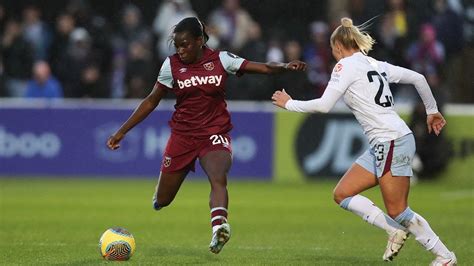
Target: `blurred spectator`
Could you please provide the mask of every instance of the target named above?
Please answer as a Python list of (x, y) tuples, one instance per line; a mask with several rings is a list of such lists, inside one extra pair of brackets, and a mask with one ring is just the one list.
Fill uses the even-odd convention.
[(241, 50), (239, 55), (246, 59), (253, 61), (264, 62), (266, 61), (266, 55), (267, 49), (266, 44), (262, 37), (262, 32), (261, 28), (259, 24), (254, 21), (248, 29), (248, 40)]
[(112, 58), (111, 81), (112, 92), (113, 97), (123, 97), (127, 94), (126, 89), (124, 86), (125, 82), (127, 62), (129, 55), (128, 54), (131, 43), (140, 42), (151, 54), (152, 48), (152, 33), (142, 22), (142, 15), (140, 10), (137, 6), (129, 4), (123, 8), (120, 26), (114, 37), (112, 42), (113, 50)]
[(5, 75), (4, 70), (3, 59), (4, 58), (0, 57), (0, 97), (4, 97), (8, 96), (7, 93), (7, 91), (5, 87)]
[(183, 19), (187, 17), (197, 16), (195, 12), (192, 9), (191, 5), (188, 0), (165, 0), (160, 6), (155, 17), (153, 24), (153, 29), (156, 35), (158, 36), (157, 49), (160, 61), (164, 60), (166, 57), (175, 52), (174, 47), (170, 42), (170, 36), (174, 26)]
[(45, 23), (41, 20), (41, 12), (38, 7), (34, 6), (27, 6), (23, 11), (23, 33), (25, 40), (29, 41), (32, 46), (33, 44), (34, 52), (34, 60), (44, 60), (48, 59), (48, 53), (52, 38), (51, 33), (49, 29)]
[(465, 40), (472, 46), (474, 43), (474, 5), (473, 1), (469, 0), (464, 0), (463, 2), (465, 7), (464, 12), (464, 25), (463, 23), (464, 34)]
[(25, 95), (26, 98), (63, 98), (63, 91), (61, 86), (57, 79), (51, 75), (51, 71), (48, 63), (44, 61), (39, 61), (34, 64), (33, 71), (33, 78), (28, 83)]
[(0, 4), (0, 36), (4, 35), (3, 34), (4, 29), (7, 17), (6, 18), (6, 13), (4, 5), (1, 2)]
[(215, 30), (219, 40), (221, 49), (229, 49), (234, 52), (238, 53), (243, 46), (247, 41), (249, 37), (249, 32), (248, 30), (254, 22), (248, 12), (241, 7), (239, 0), (223, 0), (221, 7), (220, 7), (213, 11), (209, 17), (208, 22), (210, 28)]
[[(227, 83), (227, 96), (229, 99), (240, 100), (246, 100), (250, 99), (255, 100), (268, 100), (273, 92), (273, 88), (271, 86), (271, 76), (263, 75), (245, 75), (239, 78), (232, 75), (228, 77), (233, 80)], [(253, 23), (249, 29), (249, 38), (247, 43), (242, 47), (241, 51), (238, 55), (248, 60), (252, 61), (265, 62), (266, 60), (266, 45), (262, 37), (261, 27), (257, 23)]]
[(405, 51), (410, 38), (415, 38), (411, 36), (416, 36), (416, 32), (412, 32), (412, 29), (417, 27), (416, 17), (407, 7), (405, 0), (386, 0), (386, 11), (383, 15), (378, 32), (379, 41), (385, 49), (385, 54), (381, 54), (382, 57), (396, 65), (406, 66), (403, 55), (400, 51)]
[(272, 36), (268, 43), (266, 58), (266, 61), (271, 62), (283, 62), (284, 58), (284, 53), (281, 46), (281, 42), (278, 37), (274, 36)]
[(155, 67), (151, 51), (147, 50), (145, 46), (141, 42), (135, 41), (130, 44), (129, 48), (127, 65), (126, 66), (126, 74), (125, 78), (127, 89), (126, 98), (142, 98), (149, 94), (156, 78)]
[(126, 96), (125, 80), (127, 57), (126, 51), (114, 52), (114, 56), (112, 62), (112, 67), (110, 83), (111, 91), (110, 97), (114, 98), (122, 98)]
[[(426, 23), (421, 26), (420, 31), (420, 38), (409, 46), (406, 56), (406, 61), (410, 64), (410, 68), (419, 73), (423, 74), (426, 78), (430, 86), (432, 91), (436, 94), (441, 85), (440, 80), (440, 69), (444, 60), (444, 49), (441, 43), (436, 38), (436, 33), (434, 27), (430, 24)], [(402, 84), (397, 85), (393, 85), (395, 89), (394, 90), (395, 97), (401, 98), (405, 102), (413, 102), (418, 98), (413, 88)]]
[(106, 79), (104, 77), (101, 73), (100, 68), (97, 64), (93, 63), (85, 66), (82, 70), (80, 74), (80, 88), (81, 86), (80, 94), (76, 97), (89, 98), (105, 98), (109, 97), (109, 88), (107, 85)]
[(463, 24), (462, 18), (455, 12), (451, 8), (448, 4), (446, 0), (434, 0), (434, 6), (435, 14), (432, 20), (433, 25), (436, 30), (437, 35), (439, 40), (443, 45), (446, 51), (446, 57), (450, 59), (450, 56), (455, 54), (461, 52), (464, 45), (462, 24)]
[(67, 49), (58, 62), (56, 74), (63, 85), (65, 97), (83, 97), (86, 93), (81, 86), (81, 80), (82, 74), (86, 68), (92, 65), (96, 66), (100, 66), (103, 59), (101, 53), (92, 46), (92, 39), (88, 32), (83, 28), (77, 28), (71, 33)]
[(33, 63), (34, 51), (29, 42), (25, 40), (22, 34), (22, 29), (20, 23), (17, 21), (12, 19), (6, 22), (5, 30), (1, 40), (1, 50), (3, 58), (5, 81), (5, 85), (7, 92), (10, 97), (22, 97), (25, 93), (27, 82), (30, 77)]
[(53, 71), (53, 73), (60, 71), (56, 68), (61, 65), (59, 61), (64, 59), (65, 55), (67, 52), (71, 33), (75, 30), (75, 18), (71, 14), (67, 13), (62, 13), (57, 17), (56, 22), (55, 28), (56, 30), (54, 36), (53, 42), (51, 46), (50, 56), (50, 60)]
[(331, 72), (331, 62), (332, 58), (331, 49), (329, 45), (328, 26), (325, 22), (319, 21), (315, 21), (310, 26), (311, 38), (312, 42), (308, 44), (305, 48), (303, 56), (304, 61), (307, 63), (307, 72), (308, 78), (314, 88), (316, 97), (320, 97), (323, 93), (328, 82)]
[[(295, 99), (308, 100), (313, 99), (317, 97), (313, 85), (309, 82), (307, 74), (304, 72), (285, 72), (275, 77), (275, 84), (271, 87), (271, 91), (275, 91), (273, 90), (283, 88)], [(303, 60), (302, 48), (299, 42), (295, 40), (290, 40), (285, 43), (284, 50), (285, 57), (284, 61), (289, 62), (293, 60)]]
[(420, 38), (416, 41), (410, 45), (407, 55), (407, 60), (410, 64), (413, 70), (426, 75), (438, 73), (439, 68), (444, 61), (445, 57), (444, 46), (436, 39), (436, 32), (432, 24), (426, 23), (421, 26), (420, 31)]
[[(367, 13), (367, 9), (366, 2), (365, 0), (352, 0), (348, 2), (348, 6), (347, 9), (354, 24), (355, 25), (359, 25), (365, 22), (370, 19), (370, 18)], [(373, 7), (368, 7), (371, 8)]]
[(91, 18), (90, 18), (93, 13), (93, 10), (87, 0), (69, 0), (65, 8), (65, 12), (71, 14), (74, 18), (76, 22), (76, 24), (80, 27), (88, 28)]
[[(148, 50), (151, 48), (152, 40), (152, 34), (149, 28), (143, 24), (142, 18), (142, 14), (139, 8), (135, 5), (129, 4), (123, 8), (121, 19), (121, 23), (117, 33), (116, 39), (114, 44), (118, 46), (123, 45), (124, 50), (127, 50), (130, 43), (134, 41), (139, 41), (146, 45)], [(123, 47), (115, 47), (120, 49)]]
[[(87, 30), (87, 31), (91, 37), (93, 48), (101, 53), (103, 58), (112, 58), (112, 52), (111, 43), (114, 42), (111, 35), (111, 27), (107, 20), (102, 14), (98, 14), (97, 9), (91, 7), (87, 0), (70, 0), (67, 5), (63, 14), (70, 14), (74, 19), (75, 23), (75, 27), (81, 27)], [(109, 71), (113, 60), (101, 60), (101, 64), (100, 67), (101, 73), (105, 73)]]

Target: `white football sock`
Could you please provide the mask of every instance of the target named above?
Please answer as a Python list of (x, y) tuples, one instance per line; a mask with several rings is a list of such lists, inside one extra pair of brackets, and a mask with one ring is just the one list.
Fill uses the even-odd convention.
[(406, 229), (387, 215), (370, 200), (363, 196), (359, 195), (355, 195), (355, 196), (344, 199), (340, 204), (341, 207), (356, 214), (357, 215), (363, 218), (363, 220), (373, 225), (385, 230), (389, 234), (393, 232), (398, 229), (407, 231)]
[(408, 207), (400, 215), (395, 218), (395, 222), (396, 221), (407, 228), (410, 233), (414, 235), (417, 241), (426, 249), (430, 251), (437, 256), (445, 257), (446, 258), (450, 257), (450, 252), (431, 228), (427, 221), (423, 217), (418, 214), (414, 212)]

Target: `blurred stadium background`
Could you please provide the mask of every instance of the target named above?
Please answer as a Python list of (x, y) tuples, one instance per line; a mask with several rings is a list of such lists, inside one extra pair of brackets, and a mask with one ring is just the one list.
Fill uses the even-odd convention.
[[(396, 107), (415, 133), (417, 144), (416, 176), (410, 204), (426, 217), (448, 246), (455, 251), (462, 265), (474, 265), (474, 183), (473, 179), (474, 145), (474, 2), (465, 0), (374, 0), (292, 1), (280, 0), (244, 1), (233, 0), (105, 1), (69, 0), (29, 1), (0, 1), (0, 258), (0, 264), (96, 264), (101, 262), (96, 247), (99, 236), (109, 227), (121, 226), (130, 230), (137, 239), (137, 253), (130, 264), (163, 264), (378, 265), (385, 246), (385, 235), (344, 211), (332, 202), (332, 189), (341, 175), (368, 145), (358, 123), (341, 102), (329, 115), (305, 115), (278, 111), (268, 101), (275, 89), (284, 88), (296, 99), (311, 99), (322, 95), (334, 64), (328, 44), (330, 34), (342, 16), (349, 16), (358, 24), (375, 17), (369, 31), (378, 41), (371, 56), (413, 69), (425, 75), (449, 124), (439, 138), (427, 134), (424, 110), (414, 88), (407, 86), (392, 86)], [(308, 62), (308, 72), (275, 76), (247, 76), (229, 78), (227, 92), (234, 125), (233, 136), (234, 162), (230, 177), (230, 220), (236, 234), (219, 257), (206, 253), (209, 236), (207, 200), (209, 187), (200, 168), (184, 185), (173, 205), (159, 213), (151, 212), (150, 201), (169, 131), (167, 124), (175, 103), (171, 97), (163, 102), (151, 116), (130, 133), (120, 150), (111, 153), (104, 145), (107, 138), (125, 119), (152, 87), (163, 59), (174, 51), (168, 41), (172, 26), (186, 16), (199, 16), (208, 26), (211, 47), (228, 50), (253, 61), (286, 61), (298, 59)], [(427, 265), (432, 257), (411, 239), (394, 264), (400, 265)], [(382, 207), (378, 189), (366, 193)]]

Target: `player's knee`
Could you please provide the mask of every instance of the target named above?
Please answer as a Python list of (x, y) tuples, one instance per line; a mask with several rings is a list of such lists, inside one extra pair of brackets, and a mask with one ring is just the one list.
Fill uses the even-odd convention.
[(336, 187), (333, 191), (333, 198), (336, 203), (339, 204), (346, 198), (349, 197), (344, 192)]
[(407, 207), (401, 206), (387, 206), (387, 215), (391, 217), (393, 219), (399, 216), (406, 208)]

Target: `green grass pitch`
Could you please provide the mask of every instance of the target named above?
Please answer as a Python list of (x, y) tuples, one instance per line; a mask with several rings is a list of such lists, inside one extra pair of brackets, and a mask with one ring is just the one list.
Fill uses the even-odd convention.
[[(0, 182), (0, 265), (70, 265), (111, 264), (100, 257), (97, 244), (100, 236), (108, 227), (119, 226), (126, 228), (134, 235), (137, 245), (136, 254), (128, 261), (120, 265), (355, 265), (388, 265), (381, 260), (386, 243), (386, 233), (366, 223), (356, 216), (343, 210), (332, 202), (332, 192), (335, 182), (329, 181), (298, 184), (240, 181), (229, 181), (230, 202), (229, 217), (233, 235), (231, 239), (219, 255), (211, 254), (208, 250), (210, 235), (208, 200), (209, 186), (206, 181), (189, 180), (185, 182), (172, 205), (158, 212), (152, 211), (151, 202), (155, 181), (140, 179), (44, 179), (38, 178), (24, 179), (2, 178)], [(460, 265), (474, 265), (474, 192), (471, 180), (467, 183), (441, 182), (424, 182), (413, 187), (410, 196), (410, 206), (425, 217), (444, 242), (456, 253)], [(432, 254), (426, 251), (411, 237), (399, 255), (391, 265), (428, 265), (433, 258)], [(378, 187), (364, 194), (383, 208)]]

